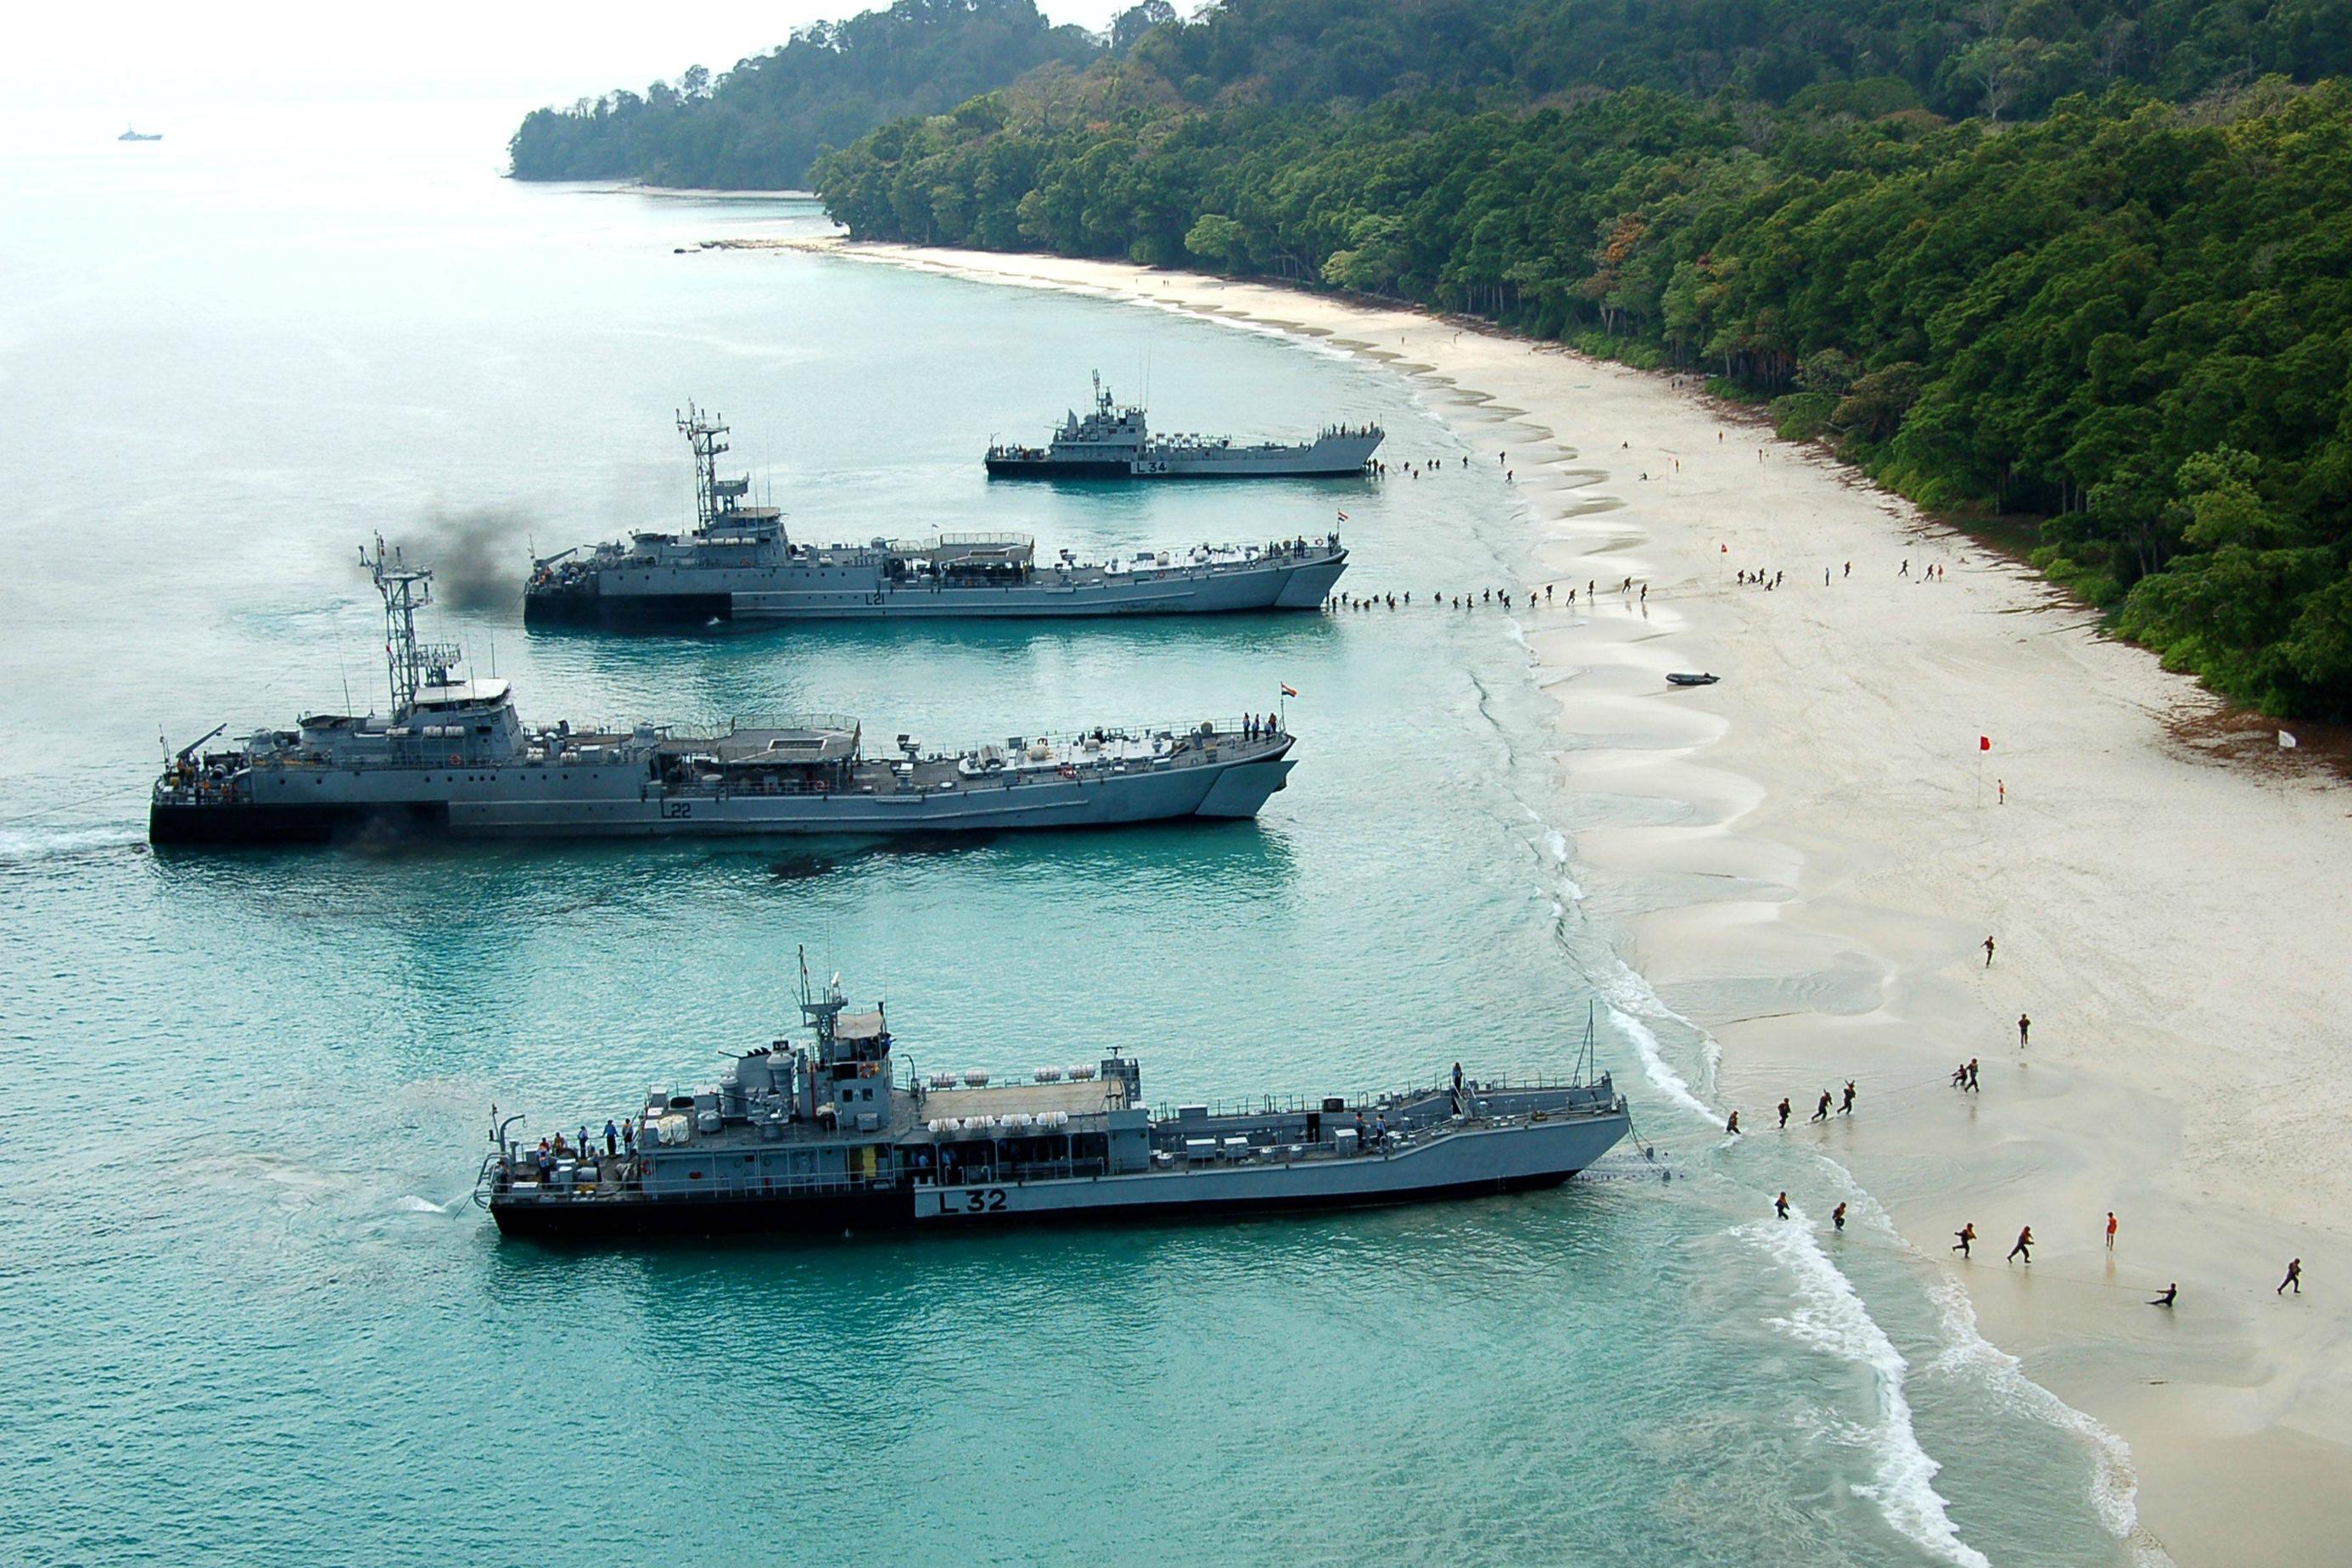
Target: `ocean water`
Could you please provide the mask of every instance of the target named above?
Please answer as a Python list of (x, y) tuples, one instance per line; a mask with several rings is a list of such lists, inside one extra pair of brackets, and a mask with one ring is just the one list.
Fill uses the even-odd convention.
[[(1808, 1152), (1718, 1138), (1704, 1036), (1661, 1005), (1582, 901), (1540, 691), (1508, 617), (1427, 609), (1429, 593), (1525, 582), (1536, 535), (1488, 465), (1384, 484), (1057, 489), (988, 485), (976, 460), (989, 437), (1038, 431), (1103, 373), (1171, 428), (1259, 434), (1379, 418), (1392, 464), (1466, 451), (1400, 381), (1311, 344), (1102, 301), (986, 287), (784, 252), (677, 253), (707, 237), (821, 232), (809, 204), (519, 187), (493, 178), (500, 118), (413, 110), (170, 125), (161, 144), (59, 144), (0, 172), (0, 1047), (19, 1104), (0, 1135), (0, 1405), (10, 1413), (0, 1537), (26, 1563), (518, 1562), (650, 1551), (670, 1561), (2104, 1563), (2127, 1560), (2128, 1473), (2095, 1432), (1981, 1342), (1937, 1261), (1908, 1253), (1839, 1168)], [(1601, 1054), (1680, 1179), (1586, 1181), (1548, 1194), (1370, 1215), (1198, 1226), (577, 1254), (502, 1242), (468, 1197), (495, 1102), (540, 1132), (596, 1121), (787, 1026), (800, 948), (859, 996), (886, 995), (916, 1065), (1023, 1069), (1131, 1049), (1155, 1098), (1353, 1089), (1472, 1069), (1567, 1069), (1593, 1011)], [(442, 565), (438, 628), (516, 685), (527, 718), (691, 719), (822, 707), (945, 744), (1089, 722), (1263, 710), (1287, 681), (1301, 764), (1259, 822), (892, 851), (827, 843), (206, 856), (148, 851), (143, 793), (166, 741), (383, 697), (375, 606), (354, 552), (378, 531)], [(1353, 590), (1413, 592), (1412, 610), (1197, 625), (846, 628), (642, 640), (524, 634), (515, 588), (529, 554), (688, 514), (689, 473), (672, 413), (691, 397), (730, 417), (737, 452), (804, 537), (1013, 526), (1081, 552), (1321, 531), (1346, 510)]]

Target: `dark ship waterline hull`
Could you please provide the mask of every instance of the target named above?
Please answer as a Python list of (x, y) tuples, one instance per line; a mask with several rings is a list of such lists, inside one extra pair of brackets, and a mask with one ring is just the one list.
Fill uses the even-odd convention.
[(687, 1242), (724, 1237), (831, 1236), (849, 1232), (992, 1228), (1051, 1222), (1100, 1226), (1219, 1221), (1247, 1216), (1400, 1206), (1425, 1202), (1457, 1201), (1557, 1188), (1578, 1173), (1572, 1169), (1372, 1193), (1323, 1192), (1231, 1199), (1184, 1200), (1092, 1210), (981, 1210), (945, 1223), (918, 1218), (917, 1201), (982, 1188), (887, 1192), (818, 1199), (759, 1197), (667, 1200), (632, 1198), (554, 1204), (492, 1204), (491, 1211), (502, 1235), (556, 1243), (624, 1240)]
[(856, 613), (832, 608), (808, 614), (739, 613), (730, 595), (606, 595), (571, 594), (526, 595), (523, 624), (530, 630), (691, 631), (714, 626), (772, 626), (799, 620), (1030, 620), (1156, 618), (1182, 616), (1226, 616), (1278, 613), (1304, 614), (1319, 608), (1320, 598), (1309, 605), (1273, 599), (1205, 606), (1189, 603), (1101, 602), (1029, 606), (990, 611), (930, 610), (912, 602), (903, 606), (877, 605)]
[(1041, 581), (1003, 586), (933, 589), (906, 586), (856, 592), (778, 585), (758, 574), (730, 574), (750, 579), (731, 590), (719, 593), (614, 587), (595, 582), (527, 590), (524, 600), (525, 627), (535, 630), (693, 631), (715, 625), (754, 626), (808, 621), (1053, 620), (1318, 612), (1347, 566), (1343, 553), (1318, 560), (1276, 561), (1261, 569), (1243, 572), (1177, 573), (1076, 584)]
[(734, 620), (732, 595), (606, 595), (595, 593), (525, 593), (524, 623), (527, 629), (584, 628), (602, 630), (659, 630), (689, 629)]
[(151, 804), (148, 841), (154, 846), (209, 846), (215, 847), (320, 846), (367, 841), (449, 837), (449, 811), (446, 803), (353, 805), (184, 805), (158, 802)]
[(991, 478), (1052, 479), (1117, 479), (1229, 480), (1281, 479), (1341, 479), (1364, 477), (1365, 463), (1307, 463), (1293, 467), (1197, 467), (1160, 468), (1139, 467), (1126, 461), (1093, 461), (1071, 459), (1030, 459), (991, 458), (984, 460)]
[(415, 839), (569, 841), (730, 837), (882, 836), (1066, 830), (1252, 818), (1285, 784), (1293, 762), (1279, 754), (1213, 767), (1129, 775), (1118, 781), (1043, 782), (1005, 788), (980, 784), (954, 795), (891, 796), (852, 794), (810, 796), (785, 805), (758, 796), (583, 800), (558, 804), (473, 797), (425, 802), (151, 802), (149, 840), (156, 846), (264, 847), (348, 844)]

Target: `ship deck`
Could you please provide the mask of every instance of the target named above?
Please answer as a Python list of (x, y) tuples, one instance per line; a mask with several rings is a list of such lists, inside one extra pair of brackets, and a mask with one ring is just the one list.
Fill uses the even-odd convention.
[(1062, 1112), (1075, 1118), (1126, 1108), (1125, 1087), (1121, 1082), (1095, 1079), (927, 1090), (922, 1102), (922, 1115), (928, 1119), (996, 1117), (1001, 1122), (1005, 1117), (1025, 1113), (1031, 1115)]

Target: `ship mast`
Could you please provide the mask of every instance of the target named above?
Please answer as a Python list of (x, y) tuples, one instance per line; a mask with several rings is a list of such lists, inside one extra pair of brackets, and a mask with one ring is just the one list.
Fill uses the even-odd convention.
[(716, 471), (716, 458), (730, 449), (722, 438), (730, 429), (719, 415), (707, 414), (690, 403), (677, 416), (677, 429), (688, 437), (696, 459), (698, 531), (707, 531), (734, 510), (749, 490), (749, 477), (720, 479)]
[(460, 651), (453, 645), (420, 644), (415, 630), (415, 612), (430, 605), (430, 568), (407, 568), (396, 546), (389, 553), (380, 534), (375, 537), (373, 556), (362, 552), (362, 564), (367, 565), (384, 605), (387, 669), (396, 723), (412, 713), (419, 692), (425, 684), (446, 684), (450, 669), (459, 662)]

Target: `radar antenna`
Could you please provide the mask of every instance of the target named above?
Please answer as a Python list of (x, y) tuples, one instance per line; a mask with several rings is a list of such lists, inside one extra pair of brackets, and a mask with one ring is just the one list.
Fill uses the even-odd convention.
[(397, 546), (388, 552), (381, 535), (377, 534), (373, 556), (362, 551), (362, 562), (367, 565), (384, 605), (386, 659), (395, 723), (410, 716), (423, 686), (447, 684), (451, 670), (461, 662), (461, 651), (453, 644), (420, 644), (415, 630), (415, 612), (430, 605), (430, 568), (407, 568)]
[(677, 429), (688, 438), (696, 461), (698, 531), (706, 531), (735, 511), (751, 489), (749, 476), (720, 479), (716, 469), (717, 458), (731, 448), (723, 438), (731, 429), (719, 414), (703, 411), (690, 402), (677, 416)]
[(836, 974), (821, 994), (813, 990), (804, 947), (798, 949), (800, 973), (801, 1009), (818, 1037), (820, 1061), (832, 1061), (835, 1046), (835, 1019), (847, 1005)]

